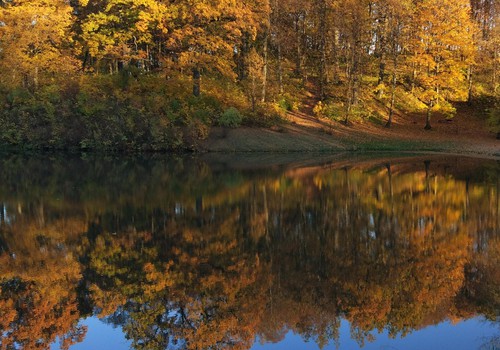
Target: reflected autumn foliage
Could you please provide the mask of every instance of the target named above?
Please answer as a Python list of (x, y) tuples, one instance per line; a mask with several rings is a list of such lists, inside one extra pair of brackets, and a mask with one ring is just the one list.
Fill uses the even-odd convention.
[(337, 341), (341, 319), (350, 321), (352, 337), (361, 345), (372, 339), (374, 330), (386, 330), (395, 337), (447, 319), (456, 320), (483, 315), (494, 320), (500, 307), (499, 163), (459, 159), (417, 158), (405, 160), (350, 162), (345, 160), (309, 167), (278, 167), (271, 170), (224, 170), (197, 160), (113, 159), (90, 159), (38, 160), (13, 157), (0, 162), (3, 180), (0, 186), (0, 324), (2, 348), (48, 348), (57, 338), (64, 349), (84, 338), (86, 330), (77, 321), (92, 314), (121, 327), (135, 348), (150, 349), (180, 348), (193, 349), (249, 349), (257, 337), (264, 342), (278, 342), (290, 329), (321, 346)]
[[(9, 224), (2, 223), (2, 245), (3, 251), (0, 257), (0, 328), (2, 332), (1, 347), (5, 349), (22, 348), (27, 349), (46, 348), (60, 336), (63, 349), (67, 349), (70, 345), (83, 339), (86, 329), (77, 325), (81, 315), (78, 309), (77, 287), (82, 278), (81, 265), (78, 261), (75, 242), (78, 237), (85, 229), (85, 225), (80, 221), (69, 219), (56, 219), (46, 222), (42, 204), (26, 209), (24, 213), (20, 209), (15, 218), (9, 218)], [(35, 216), (36, 220), (29, 220)]]

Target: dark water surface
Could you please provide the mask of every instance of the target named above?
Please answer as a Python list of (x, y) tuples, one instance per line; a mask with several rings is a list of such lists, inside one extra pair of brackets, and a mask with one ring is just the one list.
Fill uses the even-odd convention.
[(160, 157), (130, 158), (22, 156), (2, 156), (0, 163), (0, 348), (143, 349), (397, 349), (500, 349), (500, 163), (495, 161), (437, 156), (422, 156), (402, 158), (303, 157), (290, 162), (290, 156), (235, 156), (209, 155), (210, 159)]

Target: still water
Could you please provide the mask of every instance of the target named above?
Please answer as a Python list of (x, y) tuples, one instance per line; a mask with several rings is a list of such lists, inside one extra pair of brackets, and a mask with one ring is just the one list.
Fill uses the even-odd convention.
[(267, 155), (262, 157), (167, 158), (8, 156), (0, 158), (0, 348), (11, 349), (276, 349), (500, 349), (500, 163), (496, 161), (436, 156), (420, 156), (403, 158), (361, 157), (340, 157), (295, 160)]

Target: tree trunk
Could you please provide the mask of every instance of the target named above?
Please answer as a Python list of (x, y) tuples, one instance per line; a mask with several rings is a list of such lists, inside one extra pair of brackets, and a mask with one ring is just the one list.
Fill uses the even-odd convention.
[[(344, 124), (348, 126), (349, 118), (352, 106), (352, 98), (350, 93), (349, 91), (349, 95), (347, 101), (345, 112)], [(349, 89), (350, 91), (350, 88)]]
[(337, 29), (333, 29), (332, 48), (332, 56), (333, 65), (332, 80), (333, 84), (337, 85), (339, 81), (340, 64), (339, 59), (339, 55), (338, 51), (340, 50), (339, 37), (339, 33)]
[(160, 63), (162, 59), (162, 42), (160, 41), (158, 41), (158, 55), (157, 59), (155, 63), (155, 68), (159, 68), (160, 67)]
[(262, 89), (262, 93), (261, 100), (262, 103), (265, 103), (266, 99), (267, 80), (268, 70), (268, 44), (269, 36), (267, 32), (266, 35), (264, 42), (263, 53), (263, 61), (264, 59), (263, 66)]
[(39, 82), (39, 69), (37, 65), (34, 70), (33, 83), (33, 88), (35, 92), (38, 88)]
[(320, 22), (319, 26), (320, 26), (319, 30), (320, 34), (320, 56), (321, 54), (320, 63), (319, 81), (320, 89), (320, 99), (323, 101), (326, 97), (325, 85), (326, 85), (326, 35), (326, 5), (325, 0), (321, 0), (320, 17)]
[(498, 56), (497, 52), (497, 48), (495, 46), (493, 59), (494, 59), (493, 64), (492, 81), (493, 87), (493, 91), (496, 95), (497, 89), (497, 60)]
[(472, 94), (473, 76), (473, 70), (472, 65), (469, 65), (467, 73), (468, 89), (468, 94), (467, 103), (470, 105), (472, 102), (472, 98), (473, 98)]
[(192, 69), (193, 89), (193, 95), (197, 97), (200, 96), (201, 92), (201, 74), (199, 68), (194, 68)]
[(283, 85), (283, 79), (282, 60), (281, 43), (279, 40), (281, 39), (277, 38), (278, 42), (277, 50), (278, 58), (277, 56), (278, 62), (278, 75), (279, 93), (282, 94), (283, 94), (284, 90)]
[(274, 4), (274, 8), (271, 12), (270, 27), (269, 29), (270, 33), (275, 33), (270, 37), (274, 37), (276, 41), (277, 51), (277, 67), (278, 83), (279, 93), (283, 95), (283, 82), (282, 61), (281, 38), (280, 27), (275, 25), (275, 23), (279, 23), (280, 11), (280, 5), (279, 0), (275, 0)]
[(89, 51), (90, 50), (86, 50), (84, 54), (83, 60), (82, 61), (81, 70), (84, 71), (85, 71), (86, 65), (89, 59), (90, 54)]
[[(382, 23), (381, 28), (379, 33), (380, 37), (379, 41), (380, 49), (379, 71), (378, 74), (378, 85), (383, 84), (385, 77), (385, 71), (386, 65), (385, 61), (386, 57), (386, 40), (387, 22), (387, 18), (384, 16), (382, 19)], [(377, 94), (377, 97), (380, 99), (384, 96), (384, 88), (379, 87)]]
[(296, 75), (300, 77), (302, 76), (302, 35), (300, 27), (300, 14), (296, 15), (295, 23), (296, 41), (297, 48), (296, 56), (297, 54), (296, 61), (296, 65), (295, 72), (296, 70)]
[(352, 50), (348, 72), (348, 78), (347, 101), (345, 115), (344, 123), (347, 125), (349, 121), (349, 117), (353, 106), (357, 105), (358, 93), (358, 86), (359, 82), (358, 69), (358, 54), (357, 49), (355, 46)]
[(256, 79), (254, 75), (253, 75), (251, 79), (251, 98), (252, 108), (252, 112), (255, 112), (256, 102)]
[(355, 106), (358, 104), (359, 84), (360, 83), (359, 78), (360, 78), (359, 73), (359, 58), (358, 53), (356, 53), (354, 59), (352, 74), (353, 74), (352, 89), (352, 105)]
[(391, 97), (389, 111), (388, 120), (385, 126), (389, 129), (392, 125), (393, 115), (394, 111), (395, 97), (396, 88), (397, 84), (397, 76), (395, 71), (394, 70), (393, 75), (391, 91)]
[(413, 68), (412, 70), (411, 87), (411, 93), (414, 94), (415, 90), (415, 86), (417, 74), (417, 68), (415, 63), (412, 64)]
[(385, 127), (389, 128), (392, 126), (392, 122), (394, 110), (397, 81), (398, 56), (398, 52), (393, 52), (394, 57), (393, 58), (393, 72), (392, 77), (391, 96), (388, 120)]
[(431, 111), (433, 106), (433, 102), (431, 101), (428, 106), (426, 116), (426, 124), (424, 128), (426, 130), (431, 130), (432, 128), (430, 123), (431, 117)]

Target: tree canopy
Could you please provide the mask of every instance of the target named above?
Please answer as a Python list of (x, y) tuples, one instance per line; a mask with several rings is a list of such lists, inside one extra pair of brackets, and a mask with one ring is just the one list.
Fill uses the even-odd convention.
[[(0, 134), (1, 143), (39, 147), (171, 149), (181, 144), (195, 147), (197, 139), (205, 137), (210, 126), (217, 125), (223, 112), (230, 107), (238, 109), (250, 119), (258, 122), (283, 110), (297, 108), (301, 97), (312, 84), (318, 102), (317, 114), (347, 123), (366, 108), (365, 100), (374, 99), (385, 105), (390, 124), (395, 106), (407, 112), (422, 112), (426, 117), (426, 128), (431, 128), (431, 113), (453, 117), (454, 102), (496, 98), (498, 87), (499, 45), (499, 3), (495, 0), (426, 0), (404, 1), (380, 0), (340, 0), (330, 1), (262, 0), (226, 1), (186, 0), (169, 2), (157, 0), (37, 1), (10, 0), (0, 2), (0, 96), (6, 106), (0, 115), (8, 130)], [(102, 140), (88, 113), (88, 109), (116, 134)], [(45, 133), (37, 139), (31, 133), (39, 134), (37, 124), (49, 125)], [(492, 126), (497, 124), (496, 113), (492, 113)], [(114, 117), (109, 116), (108, 110), (114, 110)]]

